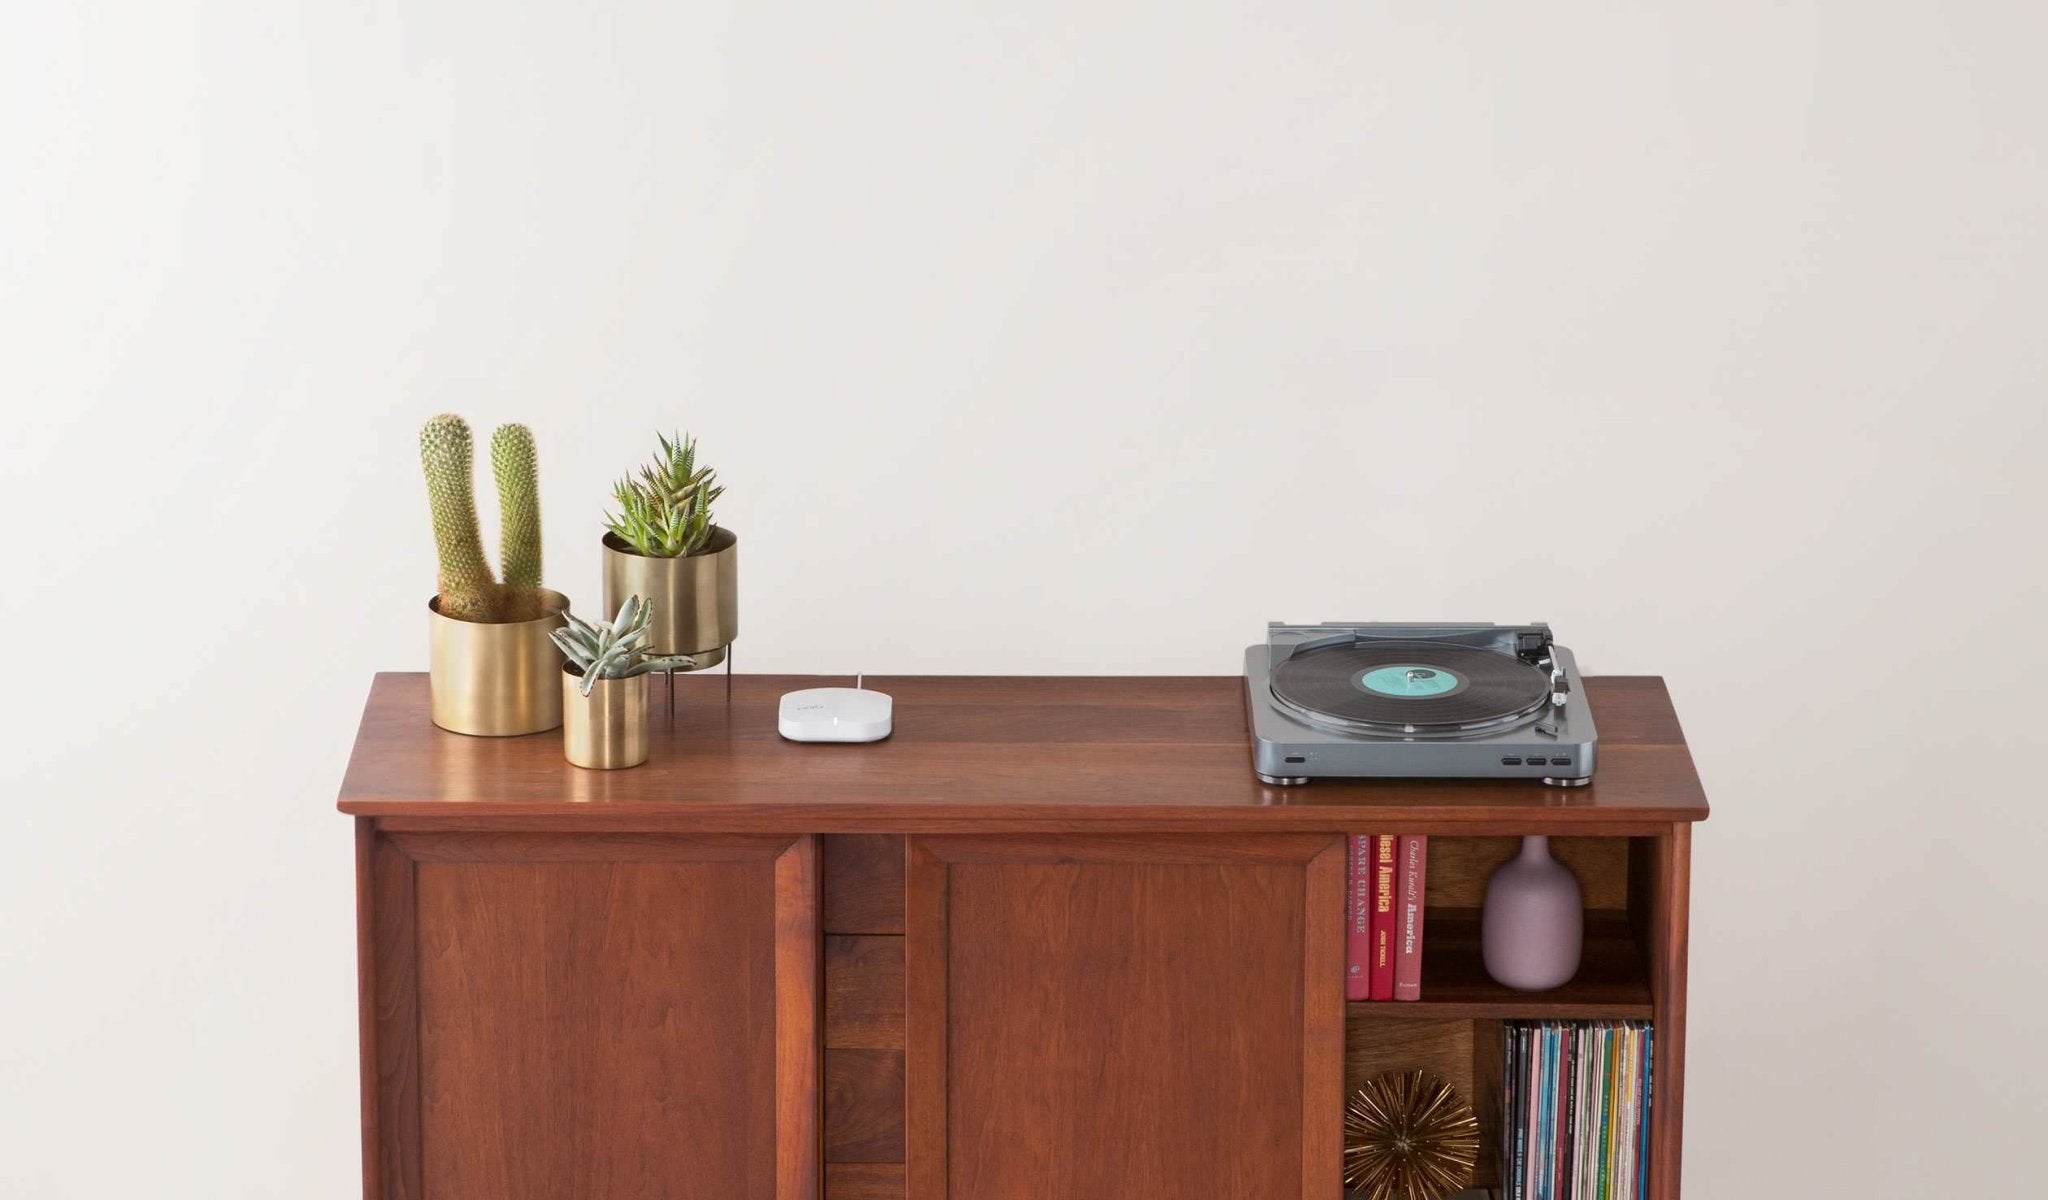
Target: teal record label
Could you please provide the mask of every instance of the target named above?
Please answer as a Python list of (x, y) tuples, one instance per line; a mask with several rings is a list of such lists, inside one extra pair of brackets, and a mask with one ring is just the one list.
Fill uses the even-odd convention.
[(1452, 671), (1420, 664), (1393, 664), (1364, 672), (1355, 679), (1359, 687), (1375, 694), (1393, 697), (1427, 697), (1441, 695), (1458, 688), (1460, 680)]

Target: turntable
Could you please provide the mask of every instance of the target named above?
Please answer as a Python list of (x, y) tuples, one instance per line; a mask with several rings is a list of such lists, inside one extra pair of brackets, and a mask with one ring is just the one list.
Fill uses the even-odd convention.
[(1247, 648), (1245, 672), (1255, 774), (1267, 784), (1297, 785), (1315, 778), (1525, 778), (1553, 786), (1580, 786), (1592, 782), (1597, 737), (1572, 652), (1553, 643), (1548, 625), (1425, 624), (1391, 623), (1294, 625), (1273, 623), (1266, 643)]

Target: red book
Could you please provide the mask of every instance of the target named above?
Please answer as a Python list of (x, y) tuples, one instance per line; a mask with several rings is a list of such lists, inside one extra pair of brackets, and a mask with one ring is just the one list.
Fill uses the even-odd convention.
[(1395, 910), (1398, 838), (1394, 835), (1374, 835), (1372, 849), (1372, 912), (1370, 926), (1369, 998), (1373, 1000), (1391, 1000), (1394, 994)]
[(1411, 1001), (1420, 999), (1428, 839), (1426, 835), (1404, 835), (1399, 838), (1398, 855), (1396, 944), (1393, 995), (1394, 1000)]
[(1370, 838), (1366, 835), (1353, 835), (1347, 839), (1346, 935), (1347, 967), (1345, 994), (1347, 1000), (1365, 1000), (1369, 998), (1370, 926), (1371, 915)]

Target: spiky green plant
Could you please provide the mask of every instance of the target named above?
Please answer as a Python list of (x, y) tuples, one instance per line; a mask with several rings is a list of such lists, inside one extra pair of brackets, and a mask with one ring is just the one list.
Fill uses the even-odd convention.
[(725, 490), (715, 484), (715, 471), (697, 466), (695, 439), (683, 435), (674, 439), (658, 435), (661, 450), (637, 477), (629, 476), (615, 484), (614, 495), (619, 511), (605, 515), (608, 528), (636, 552), (649, 557), (681, 557), (703, 551), (715, 530), (710, 506)]
[(471, 621), (495, 620), (497, 585), (482, 551), (472, 489), (473, 439), (468, 424), (457, 414), (441, 414), (430, 419), (420, 430), (420, 451), (430, 501), (439, 567), (440, 611), (448, 617)]
[(538, 497), (537, 454), (532, 431), (523, 424), (505, 424), (494, 432), (491, 445), (493, 470), (500, 500), (500, 566), (503, 590), (501, 620), (526, 620), (541, 616), (542, 545)]
[(484, 622), (523, 620), (541, 615), (540, 578), (540, 533), (537, 492), (537, 460), (531, 431), (520, 425), (503, 425), (492, 437), (492, 458), (501, 501), (501, 544), (506, 579), (502, 587), (490, 569), (481, 544), (473, 491), (474, 438), (466, 421), (457, 414), (441, 414), (427, 420), (420, 433), (421, 458), (429, 495), (439, 567), (440, 612), (455, 619)]
[(564, 613), (566, 625), (549, 633), (581, 678), (579, 689), (582, 695), (590, 695), (599, 679), (621, 679), (661, 670), (694, 668), (696, 660), (686, 655), (658, 656), (645, 648), (654, 605), (636, 595), (629, 597), (609, 624), (587, 622), (572, 613)]

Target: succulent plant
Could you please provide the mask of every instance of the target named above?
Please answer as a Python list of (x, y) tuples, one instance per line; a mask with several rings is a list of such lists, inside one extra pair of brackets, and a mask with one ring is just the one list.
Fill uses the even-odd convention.
[(610, 624), (586, 622), (573, 613), (563, 613), (567, 624), (549, 634), (581, 676), (580, 694), (590, 696), (598, 679), (621, 679), (659, 670), (694, 668), (696, 660), (686, 655), (658, 656), (645, 649), (653, 606), (636, 595), (628, 598)]
[(696, 465), (696, 440), (683, 435), (672, 439), (658, 435), (660, 450), (652, 461), (641, 469), (638, 477), (628, 476), (615, 485), (614, 496), (619, 512), (606, 515), (607, 528), (642, 556), (675, 558), (698, 553), (706, 547), (714, 530), (711, 505), (725, 489), (714, 485), (715, 471)]
[(501, 548), (505, 577), (502, 585), (493, 575), (481, 545), (472, 484), (474, 441), (469, 425), (457, 414), (441, 414), (428, 420), (420, 432), (421, 458), (429, 495), (439, 566), (440, 612), (455, 619), (484, 622), (523, 620), (541, 615), (540, 579), (541, 557), (537, 489), (537, 460), (531, 431), (522, 425), (502, 425), (492, 437), (492, 457), (501, 503)]

